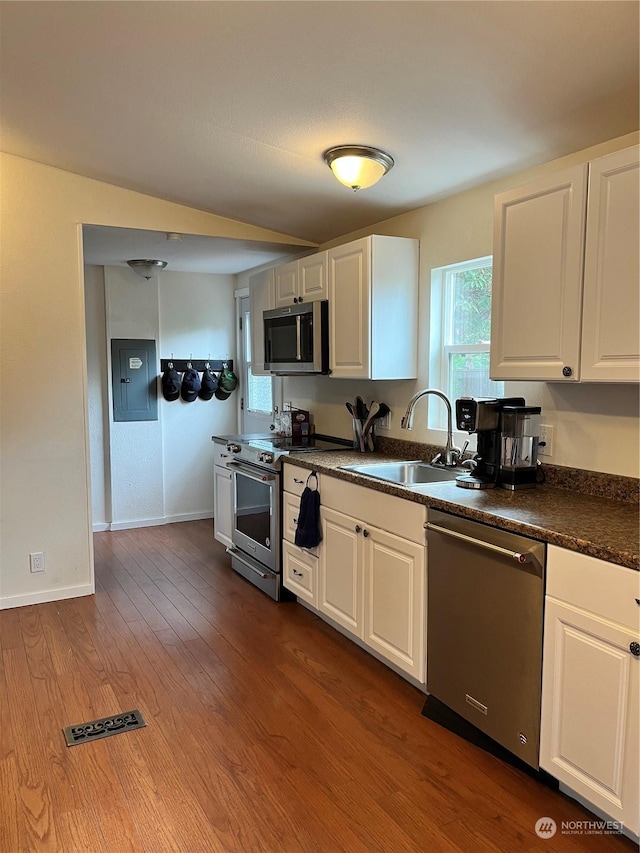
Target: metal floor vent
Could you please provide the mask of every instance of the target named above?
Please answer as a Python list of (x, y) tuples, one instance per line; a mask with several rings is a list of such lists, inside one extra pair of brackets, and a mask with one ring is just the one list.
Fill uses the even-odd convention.
[(139, 710), (131, 711), (98, 719), (90, 722), (68, 726), (63, 729), (67, 747), (96, 740), (127, 731), (144, 727), (147, 725)]

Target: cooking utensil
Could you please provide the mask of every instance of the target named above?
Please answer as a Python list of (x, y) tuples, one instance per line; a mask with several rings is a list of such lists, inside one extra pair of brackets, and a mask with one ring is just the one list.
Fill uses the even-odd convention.
[(363, 433), (365, 436), (367, 435), (380, 408), (380, 403), (373, 401), (369, 410), (368, 415), (365, 422), (363, 426)]
[(374, 421), (380, 407), (380, 404), (373, 400), (368, 411), (368, 415), (362, 429), (363, 435), (363, 441), (369, 451), (373, 452), (374, 448), (373, 429)]
[(363, 423), (366, 419), (368, 414), (366, 405), (361, 397), (357, 395), (355, 402), (356, 415)]

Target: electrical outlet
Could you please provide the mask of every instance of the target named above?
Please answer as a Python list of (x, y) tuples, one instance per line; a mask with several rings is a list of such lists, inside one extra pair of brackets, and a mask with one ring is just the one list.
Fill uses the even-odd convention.
[(376, 421), (376, 425), (377, 429), (382, 430), (390, 430), (391, 420), (391, 411), (389, 411), (384, 417), (380, 418)]
[[(540, 429), (538, 455), (541, 456), (551, 457), (553, 454), (553, 433), (554, 429), (553, 426), (541, 424)], [(544, 446), (541, 445), (544, 441)]]
[(44, 572), (45, 568), (44, 553), (42, 552), (29, 553), (30, 573), (37, 573)]

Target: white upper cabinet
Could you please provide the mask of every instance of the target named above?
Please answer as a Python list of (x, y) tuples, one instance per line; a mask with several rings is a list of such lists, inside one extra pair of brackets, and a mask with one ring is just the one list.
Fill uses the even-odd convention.
[(491, 377), (496, 380), (593, 381), (638, 381), (640, 356), (638, 324), (638, 176), (639, 150), (637, 146), (569, 169), (496, 197), (494, 216), (494, 255), (491, 350)]
[(418, 268), (419, 240), (374, 235), (328, 250), (329, 315), (330, 319), (330, 375), (335, 378), (403, 379), (417, 378), (418, 300)]
[(300, 302), (316, 301), (327, 298), (327, 252), (323, 251), (295, 261), (279, 266), (275, 268), (275, 307), (282, 307)]
[(274, 308), (274, 269), (268, 269), (249, 276), (250, 302), (251, 348), (251, 371), (253, 375), (272, 375), (264, 369), (264, 337), (263, 312)]
[(582, 263), (588, 168), (586, 164), (562, 172), (554, 176), (497, 196), (494, 211), (494, 241), (490, 375), (492, 379), (545, 380), (578, 378), (580, 339), (580, 313), (582, 286)]
[(584, 278), (583, 323), (581, 379), (592, 381), (638, 381), (640, 377), (640, 245), (640, 145), (594, 160), (590, 166)]

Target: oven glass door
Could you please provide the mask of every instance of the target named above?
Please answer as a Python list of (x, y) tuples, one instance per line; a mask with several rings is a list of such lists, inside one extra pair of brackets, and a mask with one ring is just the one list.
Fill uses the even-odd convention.
[(229, 464), (233, 472), (233, 488), (234, 512), (232, 538), (234, 545), (274, 571), (278, 571), (277, 561), (278, 545), (278, 475), (240, 462), (233, 462)]

